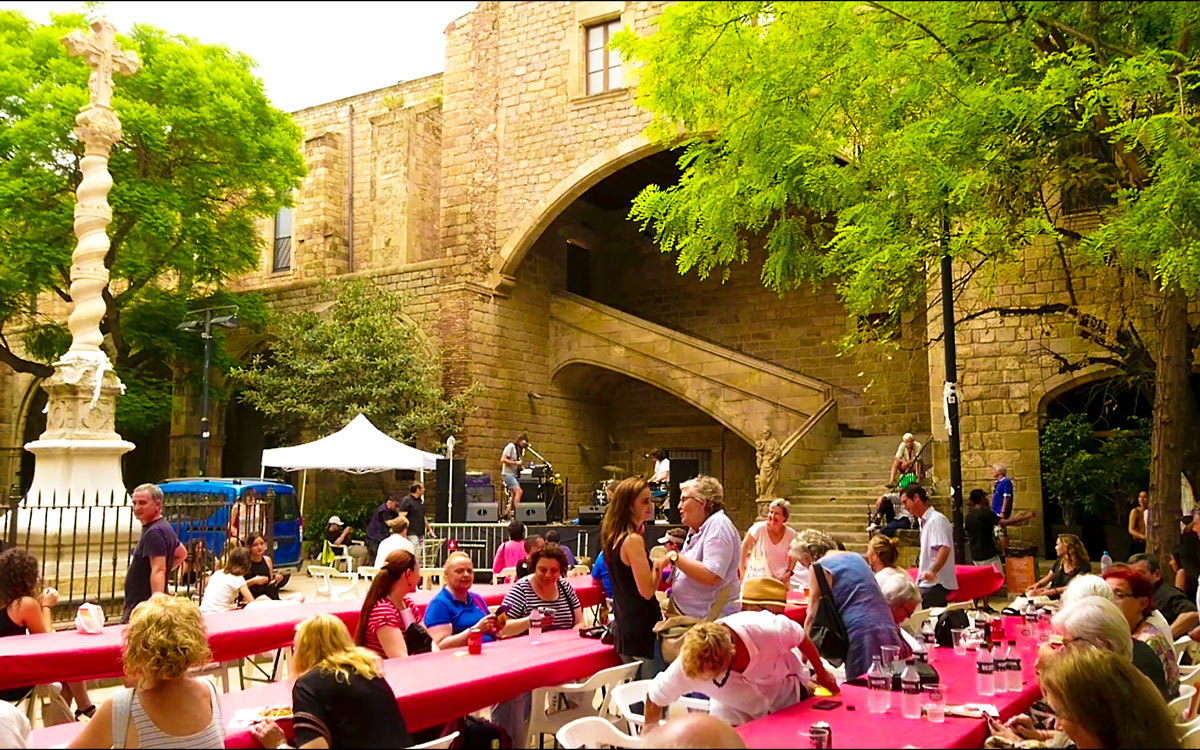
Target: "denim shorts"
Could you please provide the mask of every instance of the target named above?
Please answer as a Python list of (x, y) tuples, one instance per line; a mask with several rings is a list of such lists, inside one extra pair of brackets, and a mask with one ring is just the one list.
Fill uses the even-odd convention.
[(517, 476), (513, 475), (501, 475), (506, 488), (510, 490), (514, 490), (519, 488), (519, 480)]

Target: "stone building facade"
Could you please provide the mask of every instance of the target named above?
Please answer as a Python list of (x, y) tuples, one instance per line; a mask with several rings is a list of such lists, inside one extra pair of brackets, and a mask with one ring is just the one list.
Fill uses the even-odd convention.
[[(728, 282), (683, 275), (626, 216), (635, 189), (672, 170), (673, 159), (642, 134), (648, 120), (625, 81), (588, 93), (589, 31), (614, 21), (647, 34), (664, 3), (599, 0), (584, 2), (484, 2), (446, 27), (446, 72), (294, 112), (309, 170), (290, 216), (291, 257), (281, 264), (274, 251), (277, 227), (266, 221), (260, 270), (230, 281), (234, 289), (260, 291), (277, 310), (321, 307), (320, 279), (365, 276), (383, 288), (407, 294), (407, 310), (442, 356), (444, 386), (452, 393), (479, 382), (484, 389), (457, 449), (471, 471), (490, 472), (498, 481), (498, 456), (503, 445), (521, 431), (569, 482), (569, 508), (588, 504), (606, 465), (649, 474), (648, 450), (659, 446), (691, 458), (725, 483), (729, 511), (743, 529), (754, 517), (755, 440), (762, 426), (770, 426), (786, 450), (781, 491), (808, 474), (844, 436), (917, 434), (943, 440), (941, 348), (925, 344), (941, 332), (937, 304), (902, 321), (900, 349), (889, 356), (839, 357), (835, 341), (859, 322), (844, 312), (830, 287), (773, 294), (758, 281), (759, 257), (734, 269)], [(1037, 423), (1047, 395), (1070, 385), (1040, 353), (1043, 345), (1062, 350), (1079, 345), (1073, 331), (983, 317), (959, 328), (965, 488), (990, 486), (989, 464), (1003, 461), (1016, 483), (1017, 507), (1041, 510)], [(35, 383), (0, 367), (0, 478), (15, 482)], [(180, 387), (163, 475), (194, 474), (198, 399)], [(1051, 259), (1034, 252), (996, 290), (997, 298), (1031, 302), (1060, 294)], [(214, 404), (210, 474), (232, 473), (222, 462), (228, 405)], [(934, 445), (935, 475), (945, 482), (944, 449)], [(880, 485), (891, 459), (880, 456)], [(990, 302), (967, 294), (967, 307)], [(1041, 538), (1037, 522), (1026, 535)], [(243, 350), (264, 343), (240, 341)]]

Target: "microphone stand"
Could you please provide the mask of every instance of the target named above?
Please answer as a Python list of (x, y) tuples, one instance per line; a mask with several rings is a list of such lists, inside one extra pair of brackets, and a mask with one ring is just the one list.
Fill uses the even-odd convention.
[[(553, 475), (553, 468), (551, 463), (535, 450), (532, 446), (527, 444), (526, 449), (545, 464), (549, 473)], [(545, 477), (543, 477), (541, 483), (545, 485)], [(549, 514), (549, 508), (547, 505), (547, 511)], [(565, 502), (565, 495), (564, 497), (564, 504)], [(565, 511), (565, 505), (563, 510)]]

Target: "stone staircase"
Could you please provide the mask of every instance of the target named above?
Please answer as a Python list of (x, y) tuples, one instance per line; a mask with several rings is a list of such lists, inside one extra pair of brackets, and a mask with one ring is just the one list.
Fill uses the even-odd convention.
[(867, 537), (866, 531), (868, 507), (873, 505), (880, 495), (888, 491), (885, 487), (899, 437), (890, 435), (882, 437), (842, 437), (838, 445), (829, 452), (824, 462), (805, 479), (797, 482), (788, 498), (792, 506), (789, 524), (794, 529), (814, 528), (828, 533), (852, 551), (865, 552)]

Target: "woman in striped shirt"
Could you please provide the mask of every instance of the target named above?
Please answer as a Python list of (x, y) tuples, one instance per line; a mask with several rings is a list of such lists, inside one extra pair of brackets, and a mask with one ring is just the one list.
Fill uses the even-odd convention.
[(396, 658), (438, 649), (421, 621), (420, 614), (408, 597), (419, 586), (420, 574), (416, 558), (408, 550), (395, 550), (388, 555), (384, 564), (374, 579), (364, 600), (355, 637), (355, 644), (372, 650), (384, 658)]
[(531, 574), (515, 583), (502, 601), (508, 608), (508, 621), (503, 631), (504, 638), (525, 633), (530, 627), (530, 615), (534, 608), (543, 610), (542, 631), (579, 628), (583, 622), (581, 603), (573, 589), (562, 577), (567, 567), (566, 555), (557, 544), (547, 544), (532, 553), (530, 558)]

